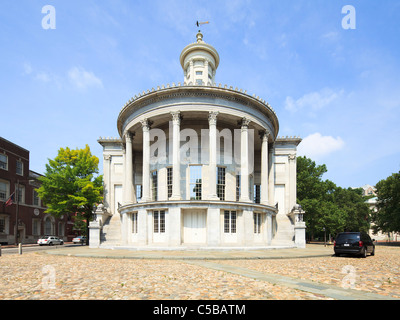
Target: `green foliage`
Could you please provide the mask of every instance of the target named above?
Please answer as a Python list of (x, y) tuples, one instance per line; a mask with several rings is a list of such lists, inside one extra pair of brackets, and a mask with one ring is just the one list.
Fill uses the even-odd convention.
[(298, 203), (302, 206), (306, 213), (305, 218), (308, 235), (312, 238), (317, 235), (324, 234), (324, 227), (327, 233), (334, 235), (339, 232), (348, 231), (367, 231), (369, 227), (368, 221), (369, 213), (369, 209), (363, 197), (360, 189), (346, 189), (336, 186), (331, 180), (322, 180), (322, 175), (328, 171), (325, 165), (318, 165), (310, 159), (305, 157), (297, 157), (297, 191)]
[(386, 232), (400, 232), (400, 172), (393, 174), (387, 178), (378, 182), (376, 186), (378, 197), (378, 202), (377, 207), (378, 211), (373, 213), (372, 218), (374, 224), (373, 228), (375, 232), (379, 231)]
[(48, 208), (46, 212), (58, 217), (64, 214), (77, 214), (79, 220), (86, 220), (87, 227), (92, 215), (93, 206), (102, 201), (103, 187), (102, 176), (97, 176), (99, 159), (91, 154), (89, 146), (88, 145), (83, 149), (72, 150), (68, 148), (61, 148), (58, 152), (57, 157), (53, 160), (49, 159), (49, 164), (46, 165), (46, 171), (44, 176), (39, 178), (41, 182), (41, 186), (37, 191), (39, 195)]

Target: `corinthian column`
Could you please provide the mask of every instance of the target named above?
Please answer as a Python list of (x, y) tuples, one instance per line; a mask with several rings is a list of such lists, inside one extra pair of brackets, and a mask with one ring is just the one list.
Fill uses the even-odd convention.
[(128, 131), (125, 136), (126, 142), (126, 146), (125, 151), (126, 149), (125, 160), (125, 167), (126, 173), (125, 171), (124, 192), (124, 200), (125, 204), (128, 204), (136, 202), (135, 199), (134, 187), (133, 174), (133, 154), (132, 145), (133, 135), (132, 133)]
[(216, 181), (217, 169), (216, 163), (217, 161), (217, 135), (216, 128), (218, 112), (210, 111), (208, 121), (209, 119), (209, 200), (220, 200), (217, 196), (216, 190), (216, 186), (217, 180)]
[(172, 178), (172, 194), (169, 200), (181, 200), (180, 183), (181, 176), (180, 175), (180, 124), (181, 118), (180, 111), (175, 112), (171, 112), (172, 117), (173, 129), (173, 155)]
[(142, 182), (142, 188), (143, 192), (141, 202), (147, 202), (151, 200), (150, 195), (150, 131), (149, 133), (150, 129), (149, 120), (145, 119), (141, 121), (143, 133), (143, 159)]
[(240, 181), (241, 185), (240, 202), (251, 202), (249, 195), (249, 151), (248, 138), (249, 140), (248, 132), (248, 128), (250, 123), (250, 119), (243, 118), (241, 122), (241, 169), (240, 171), (241, 177)]

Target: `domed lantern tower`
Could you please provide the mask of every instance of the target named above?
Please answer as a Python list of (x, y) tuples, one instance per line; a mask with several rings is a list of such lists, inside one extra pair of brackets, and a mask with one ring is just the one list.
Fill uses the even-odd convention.
[(117, 247), (158, 249), (165, 248), (244, 248), (294, 247), (300, 241), (294, 242), (295, 222), (292, 217), (292, 209), (296, 203), (296, 148), (302, 139), (295, 137), (278, 138), (279, 122), (276, 114), (270, 105), (256, 95), (250, 95), (244, 90), (216, 83), (215, 76), (220, 60), (217, 50), (203, 41), (203, 35), (199, 30), (195, 42), (185, 47), (180, 56), (180, 63), (184, 72), (184, 82), (164, 85), (137, 94), (125, 104), (118, 115), (117, 126), (120, 138), (101, 138), (97, 141), (103, 146), (104, 163), (104, 206), (95, 212), (97, 217), (91, 230), (91, 246), (110, 248)]
[(188, 85), (205, 85), (210, 86), (215, 84), (215, 76), (219, 63), (220, 58), (218, 53), (214, 47), (208, 44), (203, 41), (203, 35), (200, 30), (197, 34), (197, 42), (186, 46), (183, 50), (180, 57), (180, 62), (184, 72), (184, 83)]

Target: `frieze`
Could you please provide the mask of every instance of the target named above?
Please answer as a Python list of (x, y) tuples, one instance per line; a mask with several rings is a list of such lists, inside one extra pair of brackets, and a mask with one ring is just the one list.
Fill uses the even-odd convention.
[[(278, 124), (277, 117), (275, 112), (268, 103), (254, 95), (252, 97), (240, 88), (238, 91), (236, 87), (235, 91), (232, 86), (228, 89), (226, 84), (223, 89), (220, 83), (219, 87), (215, 86), (180, 86), (179, 82), (177, 87), (174, 82), (171, 87), (168, 83), (167, 88), (163, 85), (161, 89), (153, 91), (148, 91), (147, 95), (143, 90), (143, 94), (139, 93), (139, 97), (135, 96), (135, 98), (130, 99), (121, 110), (118, 119), (118, 127), (120, 127), (125, 119), (124, 115), (128, 112), (130, 114), (144, 107), (152, 104), (170, 99), (189, 97), (206, 97), (231, 101), (254, 109), (258, 109), (261, 107), (256, 105), (250, 100), (247, 98), (255, 99), (270, 111), (276, 119), (274, 119), (269, 115), (266, 117), (273, 123)], [(246, 95), (246, 97), (241, 98), (232, 94), (238, 93), (241, 95)], [(228, 93), (212, 91), (215, 90), (229, 90)], [(211, 89), (204, 92), (198, 91), (198, 89)], [(180, 89), (186, 89), (183, 91)]]

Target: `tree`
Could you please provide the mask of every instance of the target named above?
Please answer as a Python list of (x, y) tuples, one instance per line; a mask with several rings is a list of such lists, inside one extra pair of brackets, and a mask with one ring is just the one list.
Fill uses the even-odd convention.
[(41, 186), (37, 191), (39, 195), (48, 208), (46, 212), (58, 217), (64, 214), (76, 214), (78, 219), (86, 222), (87, 243), (89, 240), (88, 227), (92, 216), (93, 206), (102, 201), (103, 187), (102, 176), (98, 175), (98, 166), (99, 160), (96, 156), (92, 155), (88, 145), (83, 149), (72, 150), (68, 148), (60, 148), (57, 157), (53, 160), (49, 159), (49, 164), (46, 164), (46, 171), (44, 176), (39, 178), (41, 182)]
[(305, 218), (307, 228), (307, 232), (313, 240), (315, 235), (322, 235), (325, 229), (327, 233), (334, 234), (345, 231), (368, 231), (369, 225), (369, 208), (362, 196), (361, 189), (346, 189), (336, 186), (331, 180), (322, 180), (322, 175), (328, 171), (325, 165), (318, 165), (310, 159), (305, 157), (297, 157), (297, 202), (302, 206), (306, 213)]
[(393, 174), (387, 178), (378, 182), (376, 186), (378, 196), (377, 207), (377, 212), (374, 212), (372, 216), (372, 220), (374, 224), (373, 228), (375, 232), (381, 231), (386, 233), (391, 232), (400, 232), (400, 172)]

